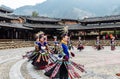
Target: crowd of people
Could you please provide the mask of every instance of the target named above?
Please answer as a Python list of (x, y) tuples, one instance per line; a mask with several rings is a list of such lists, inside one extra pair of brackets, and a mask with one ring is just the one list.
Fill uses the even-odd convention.
[[(59, 41), (57, 40), (57, 36), (54, 36), (53, 44), (51, 45), (48, 44), (47, 37), (44, 33), (45, 32), (40, 32), (35, 35), (35, 37), (36, 41), (34, 42), (35, 48), (35, 49), (30, 51), (25, 54), (27, 55), (23, 55), (23, 58), (26, 57), (29, 59), (27, 60), (33, 62), (31, 63), (36, 70), (45, 70), (45, 71), (44, 75), (48, 76), (51, 79), (68, 79), (81, 78), (80, 74), (77, 72), (76, 71), (77, 68), (80, 72), (87, 72), (84, 70), (84, 66), (76, 63), (75, 62), (70, 60), (71, 57), (75, 57), (75, 54), (70, 50), (74, 50), (75, 46), (74, 48), (73, 43), (67, 33), (62, 34), (61, 37), (61, 41)], [(104, 49), (104, 47), (101, 43), (100, 41), (100, 37), (98, 36), (97, 36), (94, 48), (98, 50)], [(83, 40), (82, 42), (81, 37), (78, 37), (77, 50), (81, 51), (86, 47), (83, 44)], [(115, 50), (115, 37), (113, 36), (110, 41), (111, 49), (111, 50)]]
[(45, 73), (43, 73), (51, 79), (70, 79), (79, 78), (82, 76), (75, 70), (77, 69), (81, 72), (85, 72), (84, 67), (83, 65), (78, 64), (71, 60), (70, 59), (71, 57), (75, 57), (75, 55), (72, 51), (71, 53), (71, 49), (75, 49), (74, 48), (70, 39), (70, 38), (67, 33), (62, 34), (61, 37), (61, 41), (59, 42), (58, 43), (57, 38), (58, 37), (54, 36), (54, 41), (52, 46), (49, 46), (45, 35), (43, 32), (40, 32), (36, 34), (35, 49), (26, 53), (27, 54), (22, 57), (27, 57), (28, 59), (28, 61), (32, 61), (32, 63), (31, 63), (35, 69), (40, 70), (45, 70)]
[[(104, 49), (104, 45), (103, 47), (104, 44), (101, 43), (100, 38), (101, 37), (97, 36), (94, 48), (98, 50)], [(115, 50), (115, 37), (112, 35), (110, 38), (109, 46), (110, 45), (111, 46), (111, 50)], [(105, 40), (104, 38), (103, 40)], [(103, 43), (105, 43), (104, 41)]]

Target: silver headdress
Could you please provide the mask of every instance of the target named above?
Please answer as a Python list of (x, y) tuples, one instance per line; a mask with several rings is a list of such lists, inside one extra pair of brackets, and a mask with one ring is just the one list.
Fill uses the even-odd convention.
[(63, 34), (68, 34), (68, 26), (64, 26), (63, 29)]
[(37, 39), (40, 35), (44, 35), (44, 33), (45, 32), (42, 31), (38, 32), (35, 36)]

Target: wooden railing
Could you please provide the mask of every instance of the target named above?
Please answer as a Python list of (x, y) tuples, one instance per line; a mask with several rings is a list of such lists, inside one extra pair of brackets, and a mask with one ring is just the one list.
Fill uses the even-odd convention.
[[(96, 40), (84, 40), (82, 41), (83, 45), (87, 46), (91, 46), (95, 45)], [(101, 45), (106, 46), (110, 46), (110, 40), (101, 40), (100, 43), (101, 41)], [(120, 46), (120, 40), (116, 40), (115, 43), (116, 46)], [(78, 45), (78, 41), (74, 40), (73, 43), (73, 45)]]
[[(16, 48), (29, 47), (33, 47), (34, 45), (34, 41), (27, 41), (21, 40), (17, 40), (13, 39), (15, 40), (7, 39), (2, 40), (4, 39), (0, 40), (0, 49), (5, 49)], [(86, 40), (82, 41), (83, 43), (83, 45), (87, 46), (91, 46), (95, 45), (95, 40)], [(106, 46), (110, 46), (110, 40), (101, 40), (101, 45)], [(74, 46), (77, 46), (78, 45), (78, 41), (76, 40), (74, 40), (72, 41)], [(115, 44), (116, 46), (120, 46), (120, 40), (116, 40)], [(48, 41), (49, 45), (53, 45), (53, 41)]]
[(26, 47), (30, 47), (34, 46), (34, 42), (32, 41), (28, 41), (14, 40), (9, 40), (7, 39), (3, 40), (4, 39), (0, 40), (0, 49), (4, 49), (17, 48)]

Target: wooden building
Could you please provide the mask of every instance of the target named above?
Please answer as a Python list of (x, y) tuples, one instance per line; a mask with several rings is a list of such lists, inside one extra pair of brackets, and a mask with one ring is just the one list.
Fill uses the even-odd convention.
[[(60, 36), (61, 34), (61, 29), (65, 26), (67, 25), (69, 30), (69, 34), (75, 39), (77, 39), (79, 35), (80, 36), (84, 37), (84, 39), (95, 39), (98, 35), (102, 37), (102, 31), (114, 31), (114, 35), (118, 34), (116, 32), (120, 30), (120, 15), (108, 16), (103, 17), (99, 17), (85, 18), (81, 20), (68, 19), (52, 18), (47, 17), (43, 17), (37, 16), (39, 17), (25, 16), (13, 15), (12, 13), (13, 11), (8, 9), (2, 8), (0, 6), (0, 39), (20, 39), (29, 40), (33, 40), (35, 33), (39, 32), (40, 31), (44, 31), (46, 35), (47, 34), (49, 38), (53, 38), (54, 35)], [(119, 33), (118, 36), (119, 37), (120, 37)]]
[(79, 36), (83, 36), (84, 38), (87, 37), (85, 38), (90, 39), (94, 38), (95, 39), (98, 35), (102, 37), (103, 36), (102, 31), (113, 31), (114, 36), (116, 36), (117, 35), (120, 39), (120, 34), (115, 33), (118, 31), (120, 31), (120, 15), (114, 15), (112, 16), (98, 17), (86, 18), (79, 21), (79, 24), (69, 25), (69, 30), (73, 35), (78, 37)]
[(25, 27), (22, 25), (23, 23), (21, 18), (19, 17), (13, 16), (10, 14), (14, 11), (3, 8), (0, 8), (0, 39), (26, 39), (27, 40), (32, 38), (32, 36), (31, 32), (32, 28)]
[(54, 38), (52, 37), (56, 35), (59, 36), (60, 34), (60, 29), (64, 28), (63, 27), (62, 23), (61, 25), (60, 22), (62, 20), (58, 19), (45, 17), (34, 17), (28, 16), (30, 17), (26, 17), (26, 21), (23, 25), (26, 27), (31, 28), (33, 29), (34, 33), (36, 33), (40, 31), (41, 31), (45, 32), (46, 36), (47, 34), (49, 38)]

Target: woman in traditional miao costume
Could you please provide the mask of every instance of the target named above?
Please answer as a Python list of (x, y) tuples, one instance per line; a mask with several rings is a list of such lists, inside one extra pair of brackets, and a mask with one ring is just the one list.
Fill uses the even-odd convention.
[(78, 45), (77, 49), (81, 51), (82, 49), (83, 51), (84, 47), (82, 43), (81, 37), (79, 37)]
[[(62, 39), (60, 47), (61, 48), (59, 52), (57, 61), (53, 63), (49, 64), (45, 70), (46, 71), (45, 74), (47, 76), (51, 79), (69, 79), (80, 78), (81, 77), (79, 73), (75, 71), (74, 67), (75, 68), (76, 68), (82, 72), (86, 71), (84, 70), (82, 65), (78, 64), (77, 64), (74, 62), (70, 60), (70, 54), (69, 53), (71, 52), (69, 52), (67, 44), (68, 38), (67, 34), (63, 34), (62, 37)], [(72, 53), (71, 54), (74, 58), (75, 55)]]
[(115, 37), (113, 36), (110, 41), (111, 49), (111, 50), (115, 50)]
[(95, 49), (100, 50), (105, 48), (101, 45), (99, 36), (98, 35), (96, 41), (95, 45)]
[(72, 41), (71, 40), (69, 36), (68, 41), (68, 48), (69, 50), (74, 49)]
[(54, 38), (53, 47), (52, 51), (54, 54), (58, 54), (59, 46), (59, 42), (57, 40), (57, 36), (52, 37)]
[[(29, 60), (28, 61), (32, 60), (32, 57), (33, 59), (36, 52), (37, 48), (34, 48), (36, 49), (26, 52), (26, 54), (22, 56), (24, 57), (22, 58), (26, 58), (26, 56)], [(36, 41), (34, 43), (35, 47), (38, 46), (39, 40), (39, 35), (43, 35), (44, 37), (44, 32), (41, 31), (36, 34), (35, 35), (35, 39)]]
[(43, 69), (47, 66), (45, 65), (48, 65), (49, 54), (50, 52), (49, 53), (47, 42), (46, 44), (44, 36), (45, 35), (41, 34), (39, 36), (39, 42), (36, 42), (35, 48), (35, 52), (32, 58), (32, 63), (36, 69)]

